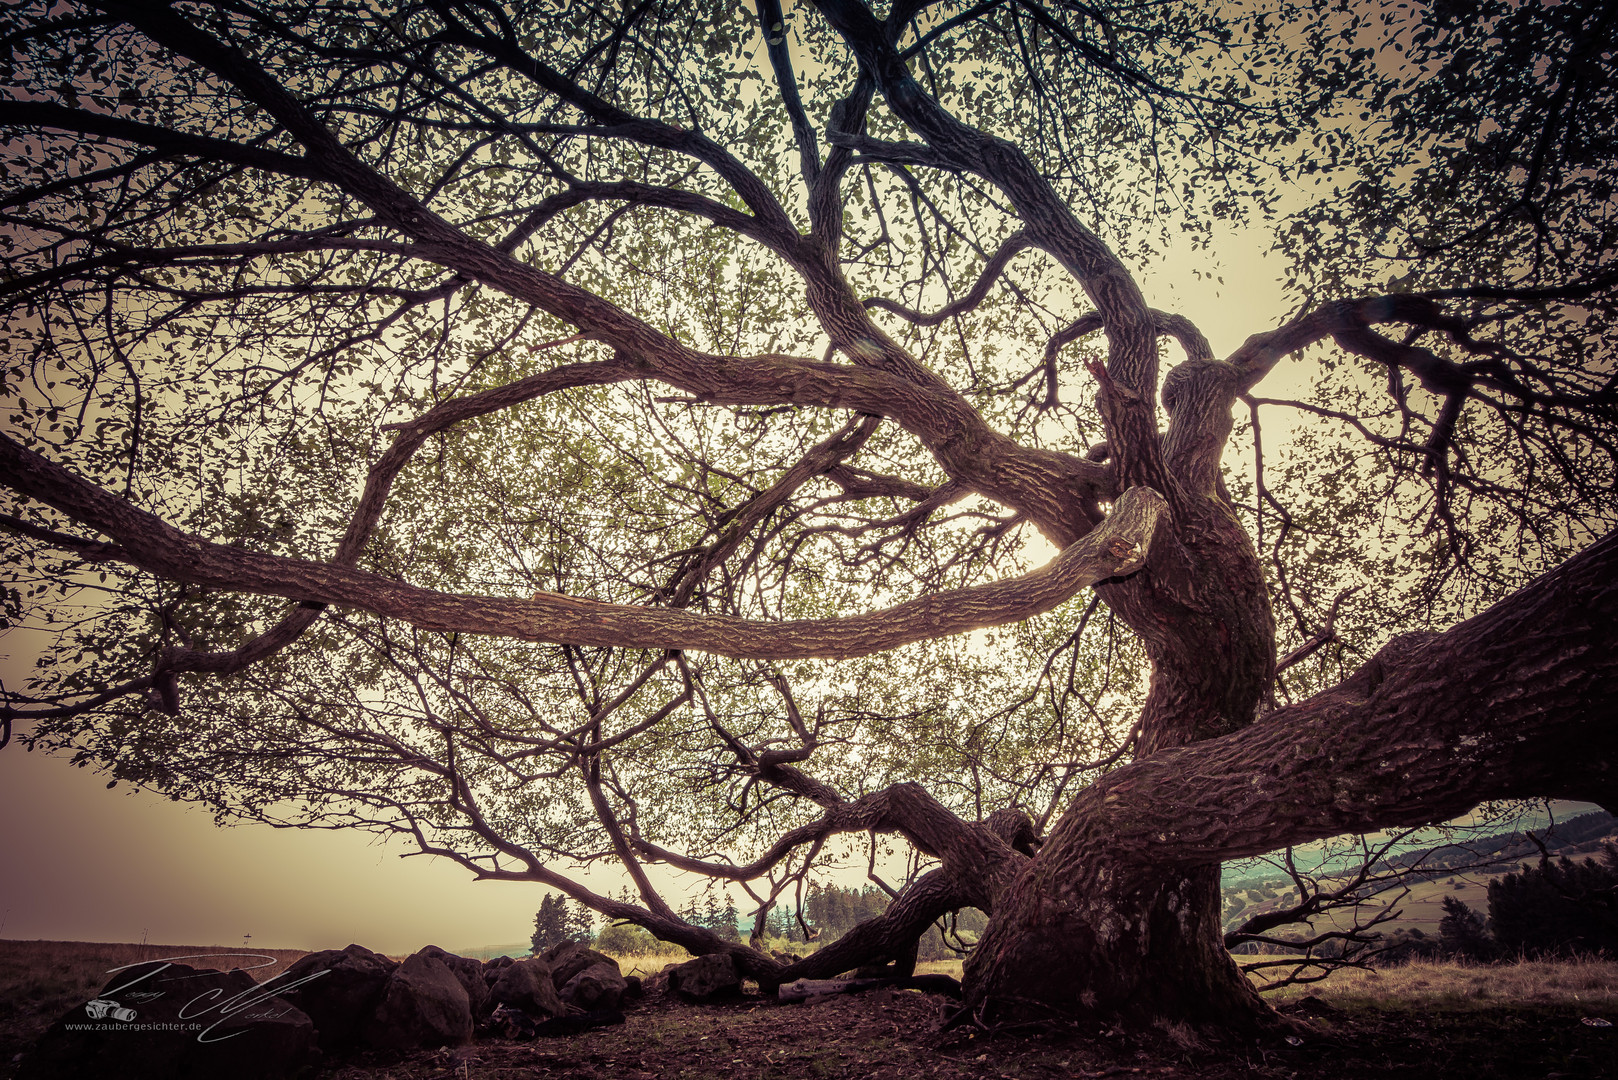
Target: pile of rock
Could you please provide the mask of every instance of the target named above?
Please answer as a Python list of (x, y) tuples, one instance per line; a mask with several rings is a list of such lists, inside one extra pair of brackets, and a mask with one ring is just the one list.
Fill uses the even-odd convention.
[[(620, 1004), (643, 993), (639, 978), (623, 976), (615, 959), (573, 941), (524, 960), (501, 957), (484, 963), (429, 946), (399, 962), (357, 945), (305, 955), (280, 975), (260, 983), (245, 971), (220, 972), (160, 961), (118, 971), (94, 1001), (71, 1010), (54, 1024), (22, 1063), (17, 1080), (52, 1080), (62, 1077), (118, 1077), (122, 1080), (263, 1080), (294, 1075), (326, 1055), (368, 1050), (402, 1051), (468, 1043), (476, 1033), (507, 1038), (561, 1036), (624, 1020)], [(653, 978), (652, 986), (689, 1001), (739, 996), (742, 979), (731, 957), (721, 953), (670, 966)]]
[(573, 941), (539, 956), (518, 960), (502, 957), (484, 963), (428, 946), (397, 964), (353, 944), (344, 950), (310, 954), (299, 961), (282, 977), (289, 983), (321, 971), (328, 973), (288, 991), (287, 998), (312, 1016), (322, 1050), (333, 1051), (357, 1047), (399, 1050), (466, 1043), (480, 1024), (487, 1025), (497, 1008), (517, 1012), (535, 1024), (558, 1017), (615, 1010), (632, 988), (613, 959)]
[(579, 943), (569, 943), (522, 961), (504, 957), (485, 963), (428, 946), (399, 963), (358, 945), (308, 954), (279, 976), (257, 984), (248, 972), (200, 970), (178, 964), (155, 963), (117, 973), (91, 1005), (76, 1007), (51, 1027), (22, 1065), (18, 1080), (78, 1076), (115, 1076), (131, 1080), (239, 1077), (251, 1080), (294, 1074), (321, 1055), (365, 1049), (404, 1050), (468, 1043), (480, 1025), (489, 1033), (523, 1036), (562, 1034), (624, 1020), (618, 1006), (640, 992), (639, 979), (623, 977), (616, 961)]

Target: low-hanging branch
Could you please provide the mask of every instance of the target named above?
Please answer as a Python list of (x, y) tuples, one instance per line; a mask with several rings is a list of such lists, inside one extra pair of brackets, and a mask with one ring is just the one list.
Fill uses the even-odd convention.
[(118, 559), (175, 581), (307, 602), (337, 604), (408, 622), (422, 629), (497, 634), (530, 640), (572, 644), (698, 650), (744, 659), (845, 658), (867, 655), (929, 638), (1018, 621), (1051, 610), (1084, 587), (1140, 569), (1165, 502), (1157, 493), (1141, 487), (1122, 494), (1105, 522), (1040, 569), (1011, 579), (932, 594), (861, 616), (775, 622), (618, 605), (541, 592), (529, 599), (458, 595), (420, 588), (347, 567), (255, 553), (202, 540), (169, 524), (0, 435), (0, 477), (6, 485), (114, 539), (121, 547)]

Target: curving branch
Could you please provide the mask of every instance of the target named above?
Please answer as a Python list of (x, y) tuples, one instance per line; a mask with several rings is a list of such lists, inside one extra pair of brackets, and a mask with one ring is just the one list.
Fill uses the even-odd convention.
[(1372, 334), (1371, 327), (1386, 323), (1400, 323), (1443, 331), (1472, 352), (1491, 352), (1469, 339), (1472, 324), (1445, 313), (1437, 301), (1464, 298), (1573, 302), (1618, 286), (1618, 279), (1607, 277), (1558, 289), (1513, 290), (1509, 289), (1451, 290), (1426, 294), (1395, 294), (1332, 302), (1303, 313), (1276, 329), (1249, 337), (1227, 360), (1238, 372), (1240, 394), (1252, 389), (1284, 357), (1330, 337), (1348, 349), (1410, 371), (1433, 393), (1443, 395), (1484, 383), (1503, 392), (1531, 396), (1530, 390), (1495, 363), (1460, 365), (1427, 351)]
[(1104, 320), (1109, 337), (1108, 373), (1120, 391), (1103, 416), (1129, 414), (1117, 438), (1109, 431), (1121, 477), (1126, 484), (1144, 483), (1170, 492), (1155, 437), (1145, 437), (1154, 427), (1151, 413), (1157, 382), (1156, 334), (1146, 301), (1129, 271), (1099, 236), (1082, 224), (1018, 146), (968, 126), (951, 116), (912, 76), (870, 9), (860, 0), (817, 0), (816, 5), (877, 85), (893, 112), (924, 140), (929, 151), (952, 167), (981, 176), (1003, 191), (1025, 223), (1030, 241), (1053, 256), (1076, 278)]
[(1116, 852), (1138, 843), (1150, 848), (1154, 860), (1181, 866), (1211, 865), (1329, 836), (1424, 824), (1460, 815), (1482, 800), (1543, 795), (1618, 803), (1618, 727), (1611, 720), (1618, 694), (1618, 534), (1613, 533), (1491, 608), (1441, 634), (1398, 637), (1346, 681), (1301, 702), (1276, 710), (1241, 732), (1155, 755), (1115, 770), (1079, 794), (1041, 851), (1048, 856), (1054, 845), (1098, 844)]
[(441, 39), (480, 52), (582, 112), (593, 122), (596, 135), (621, 138), (682, 153), (713, 168), (735, 190), (765, 229), (784, 237), (797, 235), (785, 210), (768, 187), (727, 149), (705, 136), (674, 125), (635, 116), (581, 86), (523, 49), (510, 34), (498, 35), (472, 28), (447, 2), (432, 5), (447, 24)]
[(784, 106), (788, 114), (800, 157), (800, 169), (805, 182), (811, 189), (816, 183), (822, 169), (815, 131), (804, 109), (793, 70), (785, 32), (785, 19), (780, 0), (755, 0), (755, 8), (766, 41), (768, 54)]
[(930, 314), (924, 314), (882, 297), (867, 298), (863, 303), (868, 308), (877, 308), (897, 315), (916, 325), (927, 327), (937, 325), (948, 319), (974, 310), (984, 299), (993, 285), (1016, 255), (1032, 246), (1026, 234), (1019, 231), (1006, 239), (986, 263), (979, 277), (967, 295)]
[[(1095, 523), (1083, 507), (1114, 494), (1111, 470), (1047, 451), (1023, 448), (989, 428), (968, 401), (885, 337), (819, 253), (803, 250), (792, 263), (808, 281), (810, 303), (833, 338), (870, 377), (862, 383), (849, 377), (849, 368), (769, 357), (750, 360), (710, 356), (686, 347), (600, 297), (472, 238), (359, 158), (268, 73), (168, 9), (109, 2), (104, 6), (157, 42), (212, 71), (273, 116), (319, 163), (324, 177), (367, 205), (382, 223), (414, 238), (410, 253), (495, 288), (566, 321), (617, 350), (647, 374), (709, 400), (729, 404), (783, 403), (826, 404), (894, 418), (926, 442), (951, 476), (1029, 516), (1053, 540), (1066, 546)], [(719, 170), (742, 194), (758, 224), (785, 251), (800, 244), (773, 195), (716, 144), (696, 134), (630, 117), (505, 42), (481, 36), (457, 22), (448, 39), (489, 52), (601, 122), (604, 136), (616, 133), (690, 154)], [(456, 21), (443, 5), (437, 5), (445, 18)], [(838, 384), (828, 396), (828, 376)]]
[(1150, 489), (1135, 489), (1120, 496), (1105, 524), (1069, 546), (1044, 567), (1020, 577), (929, 595), (874, 613), (846, 618), (773, 622), (608, 604), (543, 592), (529, 600), (448, 594), (416, 587), (348, 567), (266, 555), (203, 541), (112, 495), (5, 436), (0, 436), (0, 480), (20, 493), (46, 503), (81, 524), (108, 535), (123, 547), (125, 562), (173, 580), (236, 591), (353, 607), (431, 630), (502, 634), (527, 640), (637, 648), (692, 649), (743, 658), (778, 659), (805, 657), (846, 658), (874, 653), (932, 637), (1018, 621), (1054, 608), (1084, 587), (1131, 572), (1143, 565), (1164, 500)]

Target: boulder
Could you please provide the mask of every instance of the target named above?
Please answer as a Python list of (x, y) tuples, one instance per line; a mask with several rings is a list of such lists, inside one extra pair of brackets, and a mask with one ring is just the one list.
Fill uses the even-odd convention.
[(551, 969), (555, 985), (558, 991), (581, 971), (596, 964), (607, 964), (618, 970), (618, 962), (609, 956), (591, 949), (580, 942), (572, 941), (553, 947), (542, 956)]
[(363, 1029), (364, 1040), (374, 1048), (399, 1050), (466, 1043), (472, 1039), (473, 1023), (469, 997), (455, 973), (438, 959), (418, 953), (407, 958), (390, 976), (381, 1001)]
[(627, 985), (616, 964), (596, 963), (584, 969), (574, 976), (560, 989), (559, 996), (564, 1003), (583, 1012), (592, 1012), (616, 1010), (624, 997)]
[(543, 958), (537, 957), (526, 960), (517, 961), (498, 969), (496, 980), (490, 988), (490, 1000), (498, 1004), (514, 1007), (533, 1017), (562, 1015), (566, 1010), (558, 994), (550, 967)]
[(485, 983), (491, 987), (497, 979), (501, 970), (517, 962), (510, 956), (503, 955), (486, 961), (483, 965), (483, 976)]
[(485, 1005), (489, 1003), (489, 988), (483, 977), (484, 964), (480, 961), (450, 953), (436, 946), (430, 945), (420, 950), (420, 954), (437, 959), (452, 971), (467, 993), (474, 1018), (485, 1014)]
[(326, 950), (305, 955), (273, 982), (292, 987), (282, 996), (311, 1017), (321, 1049), (328, 1051), (352, 1047), (358, 1043), (362, 1026), (380, 1002), (390, 975), (399, 966), (397, 962), (354, 943), (341, 950)]
[(667, 991), (692, 1001), (740, 995), (742, 979), (731, 956), (725, 953), (703, 955), (667, 970)]
[(18, 1080), (116, 1077), (120, 1080), (212, 1080), (219, 1077), (268, 1080), (294, 1076), (318, 1059), (313, 1022), (306, 1014), (277, 995), (274, 984), (258, 985), (247, 972), (197, 969), (181, 964), (154, 962), (117, 972), (92, 1002), (74, 1007), (50, 1027), (20, 1063)]

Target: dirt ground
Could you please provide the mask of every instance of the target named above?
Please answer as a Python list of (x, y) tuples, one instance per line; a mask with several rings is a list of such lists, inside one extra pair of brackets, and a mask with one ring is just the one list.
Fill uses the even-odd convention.
[[(1489, 966), (1415, 964), (1382, 972), (1340, 972), (1309, 988), (1280, 990), (1271, 1000), (1298, 1025), (1296, 1046), (1279, 1034), (1257, 1042), (1210, 1044), (1181, 1029), (1133, 1036), (1093, 1025), (1010, 1031), (938, 1030), (946, 998), (909, 991), (875, 991), (803, 1005), (779, 1005), (755, 994), (724, 1005), (691, 1005), (657, 994), (629, 1004), (626, 1023), (566, 1038), (516, 1042), (484, 1038), (466, 1047), (409, 1054), (369, 1053), (323, 1063), (303, 1080), (802, 1080), (879, 1078), (958, 1080), (1143, 1077), (1280, 1080), (1345, 1077), (1476, 1080), (1618, 1077), (1618, 1027), (1590, 1026), (1584, 1020), (1618, 1021), (1618, 962), (1590, 960)], [(178, 956), (180, 947), (0, 941), (0, 1080), (11, 1080), (24, 1053), (52, 1020), (92, 997), (112, 966), (147, 958), (145, 951)], [(272, 974), (300, 953), (277, 953)]]
[(1092, 1027), (1018, 1032), (937, 1031), (945, 999), (912, 991), (875, 992), (803, 1006), (781, 1006), (757, 997), (722, 1006), (682, 1004), (658, 995), (628, 1010), (626, 1024), (563, 1039), (523, 1043), (483, 1041), (462, 1048), (409, 1055), (364, 1055), (321, 1072), (328, 1080), (511, 1080), (552, 1077), (579, 1080), (795, 1080), (802, 1078), (935, 1078), (949, 1080), (1123, 1077), (1251, 1078), (1390, 1077), (1487, 1079), (1618, 1077), (1618, 1029), (1586, 1026), (1578, 1007), (1472, 1007), (1446, 1010), (1356, 1009), (1311, 1016), (1312, 1003), (1288, 1007), (1304, 1026), (1296, 1047), (1280, 1036), (1253, 1044), (1208, 1045), (1181, 1032), (1139, 1037)]

